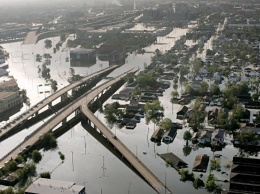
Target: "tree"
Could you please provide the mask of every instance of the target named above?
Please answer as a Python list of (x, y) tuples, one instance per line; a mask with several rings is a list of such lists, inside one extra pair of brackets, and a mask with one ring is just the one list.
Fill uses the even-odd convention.
[(134, 74), (128, 74), (124, 77), (124, 81), (125, 79), (128, 84), (135, 82), (134, 81)]
[(195, 60), (190, 63), (192, 63), (192, 67), (193, 73), (194, 76), (198, 74), (202, 66), (202, 62), (201, 59), (195, 59)]
[(141, 91), (140, 88), (136, 87), (132, 90), (131, 95), (132, 97), (136, 97), (140, 95), (141, 95)]
[(183, 148), (183, 152), (184, 156), (188, 156), (191, 152), (192, 151), (192, 147), (186, 144)]
[(195, 177), (194, 179), (194, 174), (193, 173), (189, 173), (189, 171), (185, 169), (180, 169), (179, 173), (181, 176), (180, 180), (184, 182), (188, 181), (186, 180), (190, 181), (194, 181)]
[(117, 103), (113, 103), (111, 104), (107, 104), (105, 105), (104, 114), (106, 119), (108, 123), (112, 126), (116, 123), (118, 119), (117, 118), (122, 116), (123, 115), (122, 111), (118, 110), (118, 108), (119, 104)]
[(220, 89), (218, 85), (213, 85), (210, 90), (211, 95), (217, 95), (221, 94), (221, 93)]
[(210, 171), (217, 170), (219, 170), (221, 168), (220, 161), (219, 159), (214, 159), (210, 161)]
[(35, 163), (39, 163), (41, 161), (42, 157), (41, 153), (37, 150), (34, 150), (32, 153), (32, 159)]
[(47, 64), (43, 64), (42, 67), (42, 72), (41, 70), (42, 76), (47, 82), (49, 80), (51, 76), (50, 75), (50, 69), (45, 65)]
[(58, 85), (56, 80), (50, 79), (51, 87), (54, 92), (56, 92), (58, 89), (57, 85)]
[(196, 132), (197, 132), (201, 125), (202, 122), (203, 124), (206, 114), (204, 110), (205, 107), (201, 104), (200, 100), (197, 98), (194, 103), (192, 109), (192, 110), (188, 119), (188, 121), (192, 127), (193, 131)]
[(60, 157), (60, 158), (63, 162), (65, 159), (65, 155), (63, 153), (59, 151), (58, 153)]
[(245, 147), (251, 145), (257, 144), (257, 140), (259, 139), (257, 135), (252, 129), (247, 129), (249, 130), (241, 130), (238, 136), (238, 138), (240, 141), (243, 147), (244, 145)]
[(58, 145), (57, 144), (56, 138), (54, 137), (53, 133), (48, 133), (44, 134), (41, 140), (41, 141), (44, 146), (44, 151), (51, 150), (52, 150), (56, 149)]
[(161, 105), (159, 100), (156, 100), (151, 103), (147, 102), (145, 105), (145, 109), (146, 117), (145, 115), (146, 121), (147, 125), (148, 124), (152, 121), (154, 124), (154, 129), (156, 124), (157, 125), (158, 125), (160, 121), (163, 116), (163, 113), (164, 109), (162, 105)]
[(150, 72), (142, 74), (139, 74), (136, 78), (136, 82), (139, 86), (142, 89), (146, 89), (153, 88), (157, 83), (157, 77), (155, 72), (153, 71)]
[(197, 189), (201, 187), (204, 187), (205, 184), (204, 183), (200, 178), (195, 178), (194, 182), (193, 183), (194, 188)]
[(45, 44), (45, 48), (48, 49), (52, 47), (52, 41), (48, 39), (47, 38), (44, 42)]
[(215, 183), (216, 179), (214, 175), (210, 173), (207, 178), (206, 183), (206, 189), (210, 192), (216, 192), (217, 190), (217, 194), (220, 188), (220, 186)]
[(192, 135), (189, 131), (185, 131), (183, 135), (183, 139), (186, 141), (186, 145), (188, 145), (188, 141), (191, 139)]
[[(189, 67), (187, 65), (184, 65), (180, 66), (180, 71), (179, 74), (180, 72), (180, 77), (182, 78), (189, 73)], [(183, 79), (179, 79), (181, 80)]]
[(228, 115), (227, 111), (226, 113), (224, 109), (220, 109), (219, 112), (218, 116), (217, 117), (217, 123), (220, 128), (225, 129), (227, 128), (228, 124)]
[(23, 103), (25, 103), (29, 108), (30, 106), (30, 100), (27, 96), (27, 91), (24, 89), (23, 88), (20, 92), (21, 96), (22, 94)]
[(51, 177), (51, 176), (50, 172), (42, 172), (41, 174), (40, 172), (40, 177), (43, 178), (50, 179)]
[(74, 68), (70, 68), (70, 75), (73, 76), (75, 75), (75, 71)]
[(223, 105), (224, 108), (232, 109), (237, 102), (237, 95), (239, 94), (238, 89), (238, 87), (234, 85), (230, 85), (224, 89), (223, 92), (224, 96)]
[(203, 82), (205, 81), (201, 82), (199, 90), (200, 95), (205, 95), (207, 93), (209, 85), (205, 82)]
[(168, 131), (172, 128), (173, 124), (171, 120), (172, 119), (166, 118), (164, 118), (160, 123), (159, 125), (161, 126), (159, 127), (165, 130)]

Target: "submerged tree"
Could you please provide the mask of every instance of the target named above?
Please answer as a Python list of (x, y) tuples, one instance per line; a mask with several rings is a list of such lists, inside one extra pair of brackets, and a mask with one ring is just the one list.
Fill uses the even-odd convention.
[(172, 128), (173, 124), (171, 120), (172, 119), (166, 118), (164, 118), (160, 123), (159, 125), (161, 126), (159, 127), (165, 130), (168, 131)]
[(146, 121), (147, 125), (148, 124), (152, 121), (154, 124), (154, 128), (155, 130), (155, 125), (158, 125), (160, 121), (164, 114), (163, 112), (164, 110), (163, 106), (161, 105), (159, 100), (156, 100), (151, 103), (147, 102), (145, 105), (145, 109), (146, 117), (145, 115)]

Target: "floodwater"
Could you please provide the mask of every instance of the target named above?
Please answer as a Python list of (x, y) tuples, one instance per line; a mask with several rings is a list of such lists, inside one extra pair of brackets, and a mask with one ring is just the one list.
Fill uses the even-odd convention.
[[(86, 186), (87, 193), (96, 194), (102, 193), (106, 194), (141, 193), (156, 193), (155, 191), (89, 134), (79, 123), (58, 139), (58, 149), (54, 151), (42, 152), (44, 156), (42, 160), (37, 166), (37, 173), (48, 171), (52, 172), (51, 176), (54, 179), (73, 181), (78, 184)], [(212, 158), (213, 153), (207, 148), (199, 148), (193, 147), (193, 151), (186, 158), (183, 153), (183, 148), (185, 145), (183, 138), (183, 134), (186, 129), (179, 130), (174, 142), (169, 145), (162, 144), (161, 146), (157, 146), (149, 140), (154, 130), (153, 124), (146, 125), (143, 118), (141, 122), (134, 130), (118, 129), (116, 126), (111, 129), (146, 166), (163, 182), (166, 182), (167, 187), (175, 194), (202, 194), (208, 192), (204, 189), (195, 190), (190, 182), (182, 183), (178, 174), (172, 167), (167, 167), (165, 163), (157, 154), (172, 152), (188, 163), (190, 171), (196, 155), (206, 153)], [(44, 92), (40, 93), (39, 91), (46, 91), (50, 88), (39, 88), (45, 83), (44, 79), (39, 77), (37, 66), (43, 64), (35, 61), (36, 54), (50, 53), (52, 56), (50, 68), (51, 78), (58, 82), (58, 87), (61, 88), (68, 84), (66, 79), (69, 75), (70, 63), (65, 60), (69, 55), (69, 51), (65, 46), (65, 42), (60, 50), (53, 54), (53, 49), (44, 49), (44, 40), (40, 40), (36, 45), (22, 45), (22, 42), (10, 43), (1, 45), (11, 54), (8, 61), (10, 74), (16, 78), (20, 89), (26, 89), (32, 105), (51, 94)], [(170, 49), (178, 38), (186, 33), (189, 29), (174, 29), (169, 35), (157, 38), (157, 44), (153, 44), (144, 49), (149, 53), (141, 55), (135, 53), (129, 54), (126, 60), (126, 64), (112, 72), (109, 76), (115, 76), (133, 67), (143, 69), (145, 63), (150, 65), (153, 50), (158, 49), (164, 52)], [(19, 133), (10, 139), (0, 143), (1, 155), (7, 153), (11, 146), (15, 147), (14, 142), (18, 143), (26, 136), (47, 120), (46, 120)], [(165, 91), (165, 95), (159, 98), (165, 109), (165, 116), (175, 121), (179, 105), (174, 105), (173, 112), (169, 100), (172, 87)], [(108, 66), (108, 62), (98, 61), (94, 65), (87, 67), (73, 67), (76, 74), (85, 75), (92, 73)], [(230, 157), (238, 152), (229, 143), (221, 153), (223, 156), (221, 160), (223, 166), (232, 159)], [(228, 175), (215, 174), (223, 180), (229, 179), (229, 169), (222, 168), (222, 170), (228, 172)], [(54, 47), (60, 41), (59, 37), (50, 38)], [(62, 164), (58, 154), (60, 150), (65, 156), (65, 160)], [(104, 116), (98, 112), (95, 114), (105, 123)], [(27, 110), (24, 106), (19, 114)], [(67, 39), (72, 39), (75, 37), (71, 36)], [(16, 114), (10, 118), (16, 118)], [(223, 186), (227, 189), (227, 184)], [(113, 101), (109, 98), (108, 102)], [(196, 177), (200, 174), (195, 173)], [(203, 178), (206, 178), (206, 172)]]

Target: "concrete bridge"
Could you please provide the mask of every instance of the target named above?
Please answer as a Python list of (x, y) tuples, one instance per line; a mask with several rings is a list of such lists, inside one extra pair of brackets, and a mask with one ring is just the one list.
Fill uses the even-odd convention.
[(38, 40), (38, 38), (37, 31), (30, 31), (27, 35), (23, 43), (23, 44), (27, 45), (25, 44), (36, 44)]
[(2, 166), (7, 162), (16, 157), (20, 151), (21, 147), (25, 147), (28, 145), (32, 145), (36, 143), (39, 139), (40, 135), (49, 132), (59, 124), (61, 123), (66, 124), (66, 118), (74, 112), (77, 114), (83, 113), (85, 115), (85, 119), (94, 126), (94, 128), (100, 132), (120, 153), (136, 170), (157, 193), (162, 194), (173, 194), (152, 172), (131, 152), (101, 121), (89, 110), (89, 106), (93, 103), (106, 91), (114, 84), (118, 82), (129, 73), (136, 72), (132, 69), (119, 76), (108, 81), (91, 90), (85, 94), (79, 99), (73, 102), (66, 106), (63, 110), (53, 117), (47, 122), (36, 130), (29, 136), (19, 145), (13, 150), (0, 160), (0, 166)]
[(51, 106), (53, 101), (60, 97), (61, 97), (61, 101), (62, 101), (68, 98), (68, 94), (67, 93), (71, 90), (91, 80), (104, 73), (112, 70), (118, 66), (111, 66), (109, 67), (104, 69), (87, 76), (82, 79), (67, 86), (54, 93), (41, 101), (32, 107), (25, 113), (24, 113), (14, 120), (12, 121), (8, 124), (1, 130), (0, 137), (0, 142), (8, 137), (10, 132), (21, 125), (31, 117), (36, 116), (37, 116), (40, 110), (47, 106), (49, 107)]
[[(82, 100), (86, 100), (85, 101), (81, 107), (81, 112), (85, 115), (87, 120), (88, 120), (88, 123), (94, 125), (94, 128), (100, 132), (122, 155), (140, 174), (157, 193), (162, 194), (173, 194), (145, 165), (126, 147), (123, 142), (118, 139), (115, 134), (112, 133), (110, 129), (99, 120), (89, 109), (87, 105), (94, 101), (94, 100), (97, 96), (98, 91), (102, 91), (106, 89), (111, 83), (107, 82), (107, 83), (92, 91)], [(115, 82), (117, 78), (113, 80), (111, 81)]]

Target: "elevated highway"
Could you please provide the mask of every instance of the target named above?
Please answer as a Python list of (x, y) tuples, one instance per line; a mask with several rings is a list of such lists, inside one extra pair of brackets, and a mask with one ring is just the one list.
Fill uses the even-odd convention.
[(108, 127), (101, 122), (89, 109), (89, 106), (97, 100), (98, 100), (100, 94), (107, 90), (114, 84), (118, 82), (129, 73), (137, 72), (133, 69), (125, 73), (102, 84), (91, 90), (83, 95), (80, 99), (76, 100), (68, 105), (60, 112), (40, 127), (29, 136), (19, 145), (13, 150), (0, 160), (0, 166), (2, 166), (7, 162), (16, 157), (20, 151), (20, 148), (35, 144), (39, 139), (40, 135), (49, 132), (59, 124), (62, 123), (66, 123), (66, 118), (74, 112), (77, 114), (81, 113), (84, 114), (86, 120), (93, 125), (96, 130), (100, 132), (119, 152), (136, 170), (151, 187), (159, 194), (173, 194), (144, 164), (140, 161), (138, 157), (133, 154), (111, 131)]
[(41, 101), (32, 107), (25, 113), (24, 113), (18, 117), (18, 118), (12, 121), (3, 128), (0, 133), (0, 141), (1, 143), (2, 139), (6, 139), (6, 136), (8, 136), (9, 131), (16, 129), (14, 128), (22, 124), (29, 118), (35, 115), (37, 115), (40, 110), (46, 106), (47, 106), (52, 102), (63, 95), (66, 95), (64, 96), (66, 99), (67, 92), (71, 90), (76, 87), (77, 87), (86, 82), (90, 80), (103, 73), (113, 69), (117, 67), (118, 66), (111, 66), (109, 67), (104, 69), (96, 72), (92, 74), (87, 76), (82, 79), (67, 86), (54, 93)]

